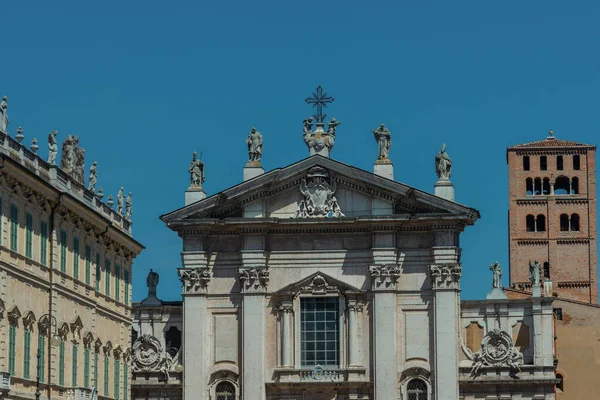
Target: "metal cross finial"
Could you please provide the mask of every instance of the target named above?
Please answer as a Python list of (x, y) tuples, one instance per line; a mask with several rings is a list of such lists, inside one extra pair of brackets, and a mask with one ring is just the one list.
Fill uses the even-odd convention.
[(327, 103), (332, 103), (334, 100), (334, 98), (329, 96), (325, 93), (323, 93), (323, 88), (319, 85), (317, 88), (315, 93), (313, 93), (313, 97), (306, 98), (306, 103), (311, 104), (317, 108), (317, 112), (314, 116), (316, 123), (323, 123), (326, 116), (322, 112), (323, 106), (327, 108)]

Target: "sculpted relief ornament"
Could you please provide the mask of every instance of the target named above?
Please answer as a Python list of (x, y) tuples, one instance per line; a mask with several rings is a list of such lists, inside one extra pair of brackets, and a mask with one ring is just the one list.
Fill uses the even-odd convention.
[(459, 264), (442, 264), (438, 265), (430, 265), (429, 270), (430, 277), (433, 289), (441, 289), (445, 288), (458, 289), (459, 287), (459, 281), (461, 276), (462, 270), (462, 266)]
[(375, 287), (388, 287), (396, 284), (401, 272), (399, 265), (390, 265), (386, 266), (370, 266), (369, 270), (371, 274), (373, 285)]
[(471, 376), (477, 375), (482, 367), (491, 367), (508, 366), (515, 372), (521, 372), (520, 366), (523, 364), (523, 354), (518, 351), (514, 346), (511, 336), (507, 332), (495, 329), (486, 334), (482, 342), (480, 351), (473, 354), (473, 363), (471, 369)]
[(336, 190), (336, 183), (325, 168), (319, 166), (315, 166), (308, 170), (307, 177), (301, 181), (300, 190), (304, 198), (300, 202), (295, 213), (292, 218), (341, 218), (345, 216), (342, 212), (334, 194)]
[(239, 269), (239, 277), (243, 291), (247, 291), (258, 290), (262, 288), (266, 289), (269, 279), (269, 272), (267, 268), (248, 268), (246, 269)]
[(196, 268), (182, 268), (178, 269), (179, 276), (184, 288), (185, 293), (186, 292), (205, 291), (212, 276), (211, 268), (206, 267), (200, 267)]

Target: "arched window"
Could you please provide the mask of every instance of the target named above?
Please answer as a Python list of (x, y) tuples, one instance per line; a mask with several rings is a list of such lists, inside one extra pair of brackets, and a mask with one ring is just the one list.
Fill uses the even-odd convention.
[(557, 158), (557, 170), (563, 170), (563, 157), (562, 155), (558, 155)]
[(536, 221), (536, 229), (539, 233), (540, 232), (546, 231), (546, 217), (543, 215), (541, 214), (537, 216)]
[(563, 176), (556, 178), (555, 185), (555, 189), (554, 191), (555, 195), (565, 195), (569, 194), (570, 190), (570, 188), (569, 179)]
[(528, 196), (533, 195), (533, 179), (531, 178), (527, 178), (526, 181), (526, 195)]
[(215, 391), (216, 399), (217, 400), (234, 400), (235, 398), (235, 388), (232, 383), (228, 382), (220, 382), (217, 386)]
[(570, 230), (573, 231), (579, 231), (580, 229), (580, 218), (578, 214), (573, 214), (571, 215), (570, 224)]
[(560, 217), (560, 231), (569, 231), (569, 216), (566, 214), (561, 214)]
[(550, 193), (550, 185), (548, 177), (543, 179), (542, 194), (545, 195), (549, 195)]
[(407, 386), (407, 396), (408, 400), (427, 400), (428, 393), (427, 392), (427, 386), (425, 382), (421, 379), (412, 379)]
[(547, 170), (547, 156), (541, 156), (540, 159), (540, 170)]
[(524, 156), (523, 159), (523, 170), (525, 171), (529, 171), (530, 169), (530, 160), (529, 156)]
[(175, 356), (179, 350), (181, 346), (181, 332), (176, 326), (171, 326), (167, 332), (165, 332), (166, 350), (171, 356)]
[(573, 177), (571, 183), (571, 194), (578, 194), (579, 192), (579, 184), (578, 179), (577, 177)]
[(563, 374), (558, 373), (556, 374), (556, 378), (559, 382), (556, 384), (556, 388), (562, 391), (564, 391), (564, 379), (562, 375)]
[(541, 195), (542, 185), (542, 183), (541, 178), (535, 178), (534, 185), (534, 194), (537, 195)]
[(526, 216), (526, 231), (529, 232), (533, 232), (536, 230), (535, 227), (535, 218), (532, 214)]
[(580, 170), (580, 155), (573, 155), (573, 169), (576, 170)]
[(549, 262), (544, 262), (543, 267), (544, 278), (550, 278), (550, 273)]

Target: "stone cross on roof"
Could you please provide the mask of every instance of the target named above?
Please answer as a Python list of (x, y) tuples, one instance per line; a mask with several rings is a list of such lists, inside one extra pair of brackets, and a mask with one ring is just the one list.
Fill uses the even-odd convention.
[(317, 112), (314, 116), (316, 120), (316, 123), (323, 124), (326, 116), (322, 111), (323, 107), (327, 107), (327, 103), (332, 103), (334, 100), (334, 98), (329, 96), (325, 93), (323, 93), (323, 88), (319, 85), (314, 93), (313, 92), (313, 97), (309, 97), (305, 99), (306, 103), (311, 104), (317, 108)]

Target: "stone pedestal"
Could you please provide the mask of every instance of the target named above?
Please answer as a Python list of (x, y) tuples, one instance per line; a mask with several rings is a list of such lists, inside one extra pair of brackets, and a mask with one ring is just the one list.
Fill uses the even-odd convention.
[(445, 180), (439, 179), (436, 183), (434, 187), (434, 194), (439, 197), (452, 201), (454, 201), (454, 187), (450, 180)]
[(243, 173), (243, 180), (246, 181), (254, 178), (264, 173), (264, 170), (260, 163), (261, 162), (249, 162), (244, 166)]
[(185, 195), (185, 206), (194, 203), (203, 199), (207, 197), (202, 187), (198, 186), (191, 186), (186, 190)]
[(532, 288), (532, 297), (541, 297), (541, 286), (539, 285), (533, 285)]
[(493, 288), (493, 290), (486, 295), (486, 300), (490, 300), (508, 299), (508, 297), (502, 289), (498, 288)]
[(311, 143), (309, 146), (309, 151), (310, 157), (317, 154), (329, 158), (330, 156), (330, 146), (332, 146), (332, 138), (324, 129), (324, 123), (316, 123), (316, 127), (310, 136)]
[(383, 177), (387, 179), (393, 180), (394, 178), (394, 174), (393, 165), (390, 160), (384, 161), (379, 161), (379, 160), (374, 163), (374, 174)]

